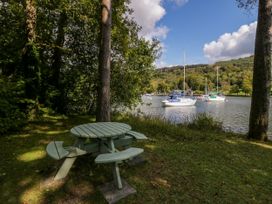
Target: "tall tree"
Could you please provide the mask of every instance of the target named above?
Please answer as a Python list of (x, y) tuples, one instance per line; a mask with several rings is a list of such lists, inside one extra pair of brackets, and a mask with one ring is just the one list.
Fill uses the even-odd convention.
[(35, 0), (26, 0), (25, 3), (25, 10), (26, 20), (25, 24), (26, 28), (26, 42), (25, 46), (23, 50), (22, 60), (23, 74), (26, 84), (26, 90), (25, 88), (26, 95), (28, 98), (33, 99), (38, 99), (40, 80), (39, 58), (39, 55), (36, 44), (36, 21), (37, 17), (36, 13)]
[[(249, 126), (248, 138), (256, 139), (264, 141), (267, 140), (267, 134), (269, 119), (270, 94), (271, 90), (272, 51), (272, 0), (259, 0), (258, 15), (258, 22), (256, 34), (255, 47), (255, 52), (253, 72), (253, 87)], [(240, 6), (249, 8), (253, 6), (258, 0), (238, 0)]]
[(260, 140), (267, 140), (267, 134), (269, 118), (270, 94), (271, 88), (271, 84), (272, 50), (271, 51), (272, 45), (272, 0), (259, 0), (259, 9), (257, 30), (256, 34), (255, 51), (254, 65), (253, 72), (253, 85), (252, 102), (251, 107), (249, 129), (248, 138), (252, 138)]
[(58, 93), (55, 97), (53, 103), (53, 108), (59, 112), (63, 112), (63, 95), (62, 97), (63, 92), (60, 89), (60, 76), (62, 64), (63, 48), (65, 37), (65, 28), (67, 25), (67, 15), (65, 10), (60, 13), (60, 16), (58, 22), (58, 30), (57, 37), (55, 43), (54, 52), (52, 58), (53, 58), (53, 62), (51, 68), (52, 70), (51, 83), (58, 92)]
[(112, 20), (111, 13), (111, 0), (102, 0), (102, 4), (101, 27), (101, 37), (99, 59), (99, 73), (98, 90), (97, 109), (96, 120), (99, 121), (110, 121), (110, 110), (111, 112), (110, 103), (110, 74), (111, 52), (111, 18)]
[[(0, 36), (0, 75), (15, 76), (16, 80), (20, 77), (26, 79), (30, 88), (27, 89), (30, 94), (36, 95), (37, 82), (36, 74), (37, 66), (41, 71), (41, 86), (39, 93), (39, 102), (46, 107), (52, 108), (56, 111), (63, 111), (67, 114), (78, 113), (92, 113), (96, 112), (98, 81), (100, 86), (102, 80), (98, 80), (99, 56), (102, 39), (101, 34), (101, 1), (81, 0), (77, 1), (63, 0), (54, 1), (28, 0), (28, 4), (34, 9), (26, 9), (26, 1), (10, 0), (0, 0), (0, 22), (2, 26)], [(131, 106), (140, 100), (139, 95), (145, 92), (153, 73), (154, 67), (154, 61), (157, 57), (158, 43), (145, 40), (138, 35), (140, 28), (129, 15), (132, 11), (129, 6), (129, 0), (112, 1), (111, 54), (111, 67), (110, 96), (111, 106)], [(32, 30), (36, 37), (28, 39), (26, 25)], [(26, 13), (31, 14), (31, 11), (36, 11), (36, 15), (31, 15), (27, 17)], [(33, 46), (35, 52), (26, 52), (23, 56), (22, 51), (31, 51)], [(26, 23), (26, 18), (33, 19)], [(29, 73), (24, 73), (24, 67)]]

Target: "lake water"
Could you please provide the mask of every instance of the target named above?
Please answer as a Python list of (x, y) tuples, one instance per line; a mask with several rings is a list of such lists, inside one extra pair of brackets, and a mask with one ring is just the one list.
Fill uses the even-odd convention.
[[(137, 110), (141, 112), (146, 115), (161, 117), (165, 118), (175, 123), (181, 123), (189, 120), (195, 115), (199, 113), (207, 113), (212, 116), (217, 120), (223, 122), (224, 129), (231, 131), (239, 133), (246, 133), (248, 129), (249, 117), (251, 101), (251, 98), (247, 97), (226, 97), (226, 102), (211, 102), (197, 101), (195, 106), (187, 107), (163, 107), (161, 101), (167, 98), (166, 96), (143, 96), (143, 103), (137, 107)], [(269, 124), (272, 124), (272, 120), (271, 119)], [(272, 130), (270, 125), (269, 130), (270, 131)]]

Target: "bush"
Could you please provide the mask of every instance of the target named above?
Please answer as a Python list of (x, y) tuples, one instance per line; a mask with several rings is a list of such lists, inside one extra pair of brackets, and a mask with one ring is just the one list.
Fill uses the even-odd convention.
[(217, 121), (211, 116), (205, 113), (195, 115), (192, 119), (190, 123), (189, 121), (186, 125), (187, 126), (190, 128), (200, 130), (208, 130), (219, 131), (223, 131), (223, 129), (222, 122)]
[(11, 131), (17, 130), (25, 124), (27, 118), (26, 115), (26, 103), (24, 99), (23, 100), (24, 88), (24, 84), (23, 82), (19, 80), (15, 82), (11, 82), (8, 78), (0, 77), (0, 134), (3, 134), (7, 132), (13, 130)]

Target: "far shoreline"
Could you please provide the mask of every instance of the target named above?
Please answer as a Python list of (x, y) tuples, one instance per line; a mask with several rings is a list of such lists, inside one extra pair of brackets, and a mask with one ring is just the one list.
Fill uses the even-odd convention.
[[(251, 98), (251, 95), (231, 95), (228, 94), (224, 96), (233, 97), (246, 97)], [(153, 95), (148, 95), (151, 96), (168, 96), (168, 94), (151, 94)], [(192, 96), (195, 96), (193, 97), (201, 96), (201, 94), (197, 94)]]

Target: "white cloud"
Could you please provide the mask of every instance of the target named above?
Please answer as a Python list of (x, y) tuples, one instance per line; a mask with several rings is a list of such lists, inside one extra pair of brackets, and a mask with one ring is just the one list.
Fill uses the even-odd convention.
[(156, 68), (168, 67), (168, 65), (164, 60), (160, 59), (159, 58), (156, 62), (155, 60), (155, 64)]
[(218, 40), (205, 44), (203, 49), (205, 57), (207, 57), (210, 62), (213, 62), (221, 60), (225, 60), (244, 57), (252, 55), (254, 51), (254, 44), (256, 32), (257, 22), (255, 22), (248, 25), (242, 25), (238, 30), (238, 31), (231, 33), (226, 33), (220, 36)]
[(157, 24), (163, 17), (166, 13), (166, 12), (162, 5), (162, 0), (131, 0), (130, 6), (134, 11), (132, 15), (135, 20), (142, 28), (140, 35), (145, 37), (147, 39), (152, 39), (153, 37), (158, 38), (166, 38), (167, 34), (169, 30), (166, 26), (157, 26)]
[[(158, 25), (158, 22), (166, 15), (166, 11), (162, 4), (167, 1), (172, 2), (179, 6), (181, 6), (188, 2), (190, 0), (131, 0), (129, 7), (133, 9), (133, 11), (132, 16), (137, 23), (139, 25), (143, 28), (142, 29), (139, 34), (145, 38), (145, 39), (150, 40), (153, 38), (158, 38), (162, 40), (166, 38), (169, 31), (168, 27), (164, 25)], [(155, 65), (158, 67), (163, 67), (168, 65), (165, 61), (163, 56), (166, 51), (166, 46), (161, 41), (162, 50), (162, 54), (161, 58), (156, 61)]]

